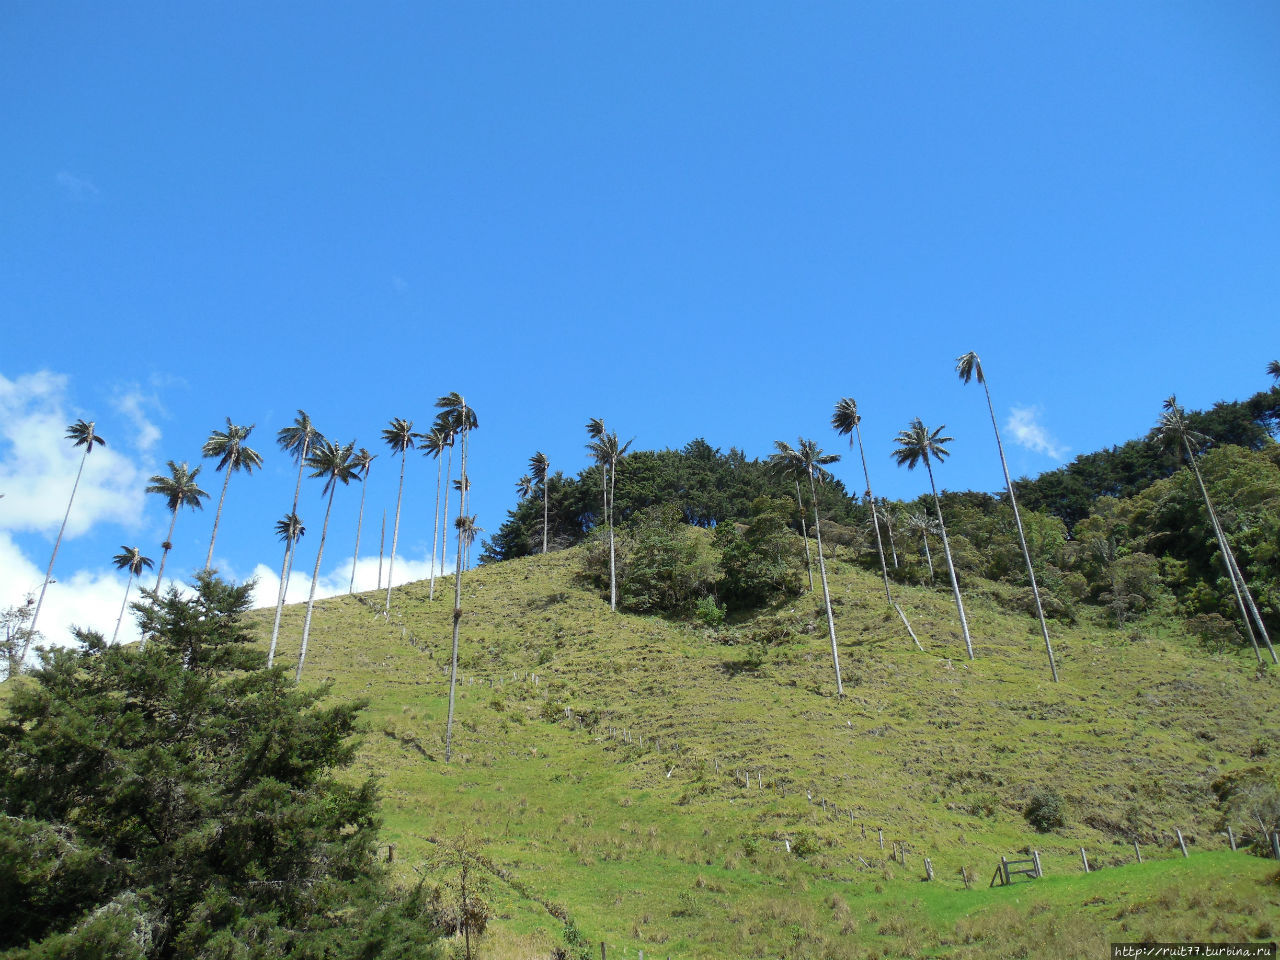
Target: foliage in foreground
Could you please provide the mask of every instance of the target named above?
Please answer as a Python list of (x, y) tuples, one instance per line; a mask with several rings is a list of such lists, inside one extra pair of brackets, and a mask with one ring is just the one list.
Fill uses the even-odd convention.
[(422, 890), (395, 896), (375, 858), (379, 800), (373, 784), (335, 776), (354, 759), (358, 704), (319, 705), (327, 691), (299, 689), (279, 668), (267, 670), (239, 619), (249, 605), (249, 589), (202, 574), (189, 600), (173, 590), (141, 610), (145, 648), (110, 646), (96, 633), (81, 632), (79, 648), (47, 651), (28, 681), (14, 690), (0, 735), (0, 957), (112, 957), (134, 958), (233, 957), (363, 958), (432, 955), (435, 934), (425, 918), (429, 906)]

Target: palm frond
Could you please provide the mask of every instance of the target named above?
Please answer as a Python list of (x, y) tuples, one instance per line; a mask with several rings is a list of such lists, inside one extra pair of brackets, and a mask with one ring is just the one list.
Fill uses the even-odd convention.
[(968, 384), (975, 373), (979, 384), (985, 383), (984, 376), (980, 359), (976, 352), (971, 351), (958, 358), (956, 370), (963, 383)]

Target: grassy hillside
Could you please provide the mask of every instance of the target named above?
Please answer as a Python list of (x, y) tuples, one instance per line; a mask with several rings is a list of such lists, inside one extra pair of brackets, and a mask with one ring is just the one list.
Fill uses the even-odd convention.
[[(482, 956), (546, 956), (565, 940), (557, 914), (570, 916), (597, 953), (603, 939), (611, 957), (894, 956), (1099, 955), (1113, 939), (1272, 939), (1280, 932), (1277, 863), (1227, 850), (1212, 784), (1226, 773), (1271, 762), (1280, 713), (1275, 672), (1257, 675), (1246, 653), (1211, 657), (1157, 616), (1117, 631), (1088, 622), (1053, 628), (1062, 682), (1052, 684), (1035, 620), (1006, 610), (999, 584), (967, 584), (977, 660), (965, 660), (949, 592), (901, 587), (899, 597), (926, 649), (918, 651), (883, 600), (879, 579), (837, 560), (830, 567), (847, 697), (836, 699), (820, 592), (721, 630), (617, 613), (582, 583), (578, 549), (485, 566), (464, 577), (460, 698), (453, 764), (443, 764), (452, 582), (440, 580), (432, 603), (424, 581), (396, 590), (390, 621), (382, 620), (372, 594), (322, 601), (314, 617), (306, 680), (332, 679), (337, 694), (370, 700), (363, 765), (383, 779), (386, 836), (407, 879), (433, 853), (433, 840), (471, 832), (477, 849), (516, 882), (494, 881), (495, 918)], [(1001, 856), (1033, 848), (1040, 851), (1046, 878), (1001, 889), (986, 886)], [(1043, 835), (1021, 813), (1033, 794), (1049, 789), (1065, 798), (1066, 826)], [(302, 609), (288, 608), (282, 628), (281, 657), (296, 657)], [(1184, 861), (1172, 834), (1180, 828), (1193, 854)], [(905, 864), (892, 861), (894, 842), (906, 843)], [(924, 883), (924, 857), (931, 859), (936, 880)], [(1133, 837), (1141, 841), (1145, 864), (1134, 862)], [(1083, 874), (1080, 846), (1098, 871)]]

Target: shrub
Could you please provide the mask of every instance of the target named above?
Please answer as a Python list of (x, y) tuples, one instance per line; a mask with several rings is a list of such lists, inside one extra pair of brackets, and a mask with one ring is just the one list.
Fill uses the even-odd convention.
[(1024, 817), (1033, 828), (1042, 833), (1065, 826), (1065, 802), (1059, 793), (1051, 788), (1044, 788), (1034, 793), (1023, 812)]

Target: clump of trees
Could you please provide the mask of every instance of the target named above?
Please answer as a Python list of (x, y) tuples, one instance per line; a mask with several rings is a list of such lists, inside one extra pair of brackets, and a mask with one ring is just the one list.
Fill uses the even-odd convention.
[(46, 650), (27, 680), (13, 688), (0, 731), (0, 949), (6, 957), (212, 958), (434, 956), (436, 936), (426, 891), (395, 892), (377, 858), (378, 798), (374, 783), (344, 774), (354, 758), (359, 703), (326, 703), (326, 689), (297, 687), (281, 667), (268, 669), (240, 619), (249, 606), (250, 585), (235, 586), (203, 572), (189, 597), (172, 590), (140, 608), (146, 647), (111, 645), (95, 632), (79, 632), (79, 647)]

